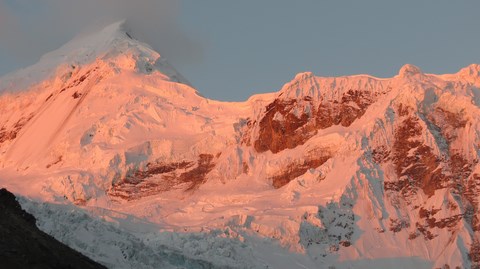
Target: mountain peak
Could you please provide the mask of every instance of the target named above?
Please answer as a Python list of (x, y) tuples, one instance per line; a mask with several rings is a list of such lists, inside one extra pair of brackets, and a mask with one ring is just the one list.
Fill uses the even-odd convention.
[(306, 71), (308, 72), (303, 72), (299, 73), (294, 77), (293, 81), (298, 81), (310, 79), (315, 76), (314, 75), (312, 72)]
[(180, 74), (157, 52), (147, 44), (133, 38), (124, 19), (106, 26), (98, 31), (91, 33), (78, 35), (68, 42), (59, 48), (42, 56), (39, 61), (35, 64), (26, 68), (5, 76), (0, 79), (0, 92), (5, 91), (16, 91), (26, 89), (31, 86), (52, 78), (56, 76), (62, 76), (66, 69), (71, 67), (84, 66), (88, 65), (98, 60), (108, 62), (110, 66), (116, 66), (117, 68), (135, 70), (136, 72), (147, 73), (158, 71), (164, 75), (167, 80), (178, 82), (188, 85), (191, 84)]
[(130, 34), (127, 31), (127, 27), (124, 19), (106, 26), (100, 30), (92, 33), (78, 35), (58, 49), (42, 56), (41, 61), (48, 61), (57, 60), (60, 62), (75, 62), (81, 64), (90, 62), (96, 58), (101, 57), (108, 53), (110, 53), (114, 50), (121, 50), (122, 44), (135, 43), (140, 43), (140, 42), (132, 39)]
[(422, 72), (420, 68), (411, 64), (406, 64), (400, 68), (399, 72), (399, 76), (401, 77), (405, 77), (418, 74), (421, 74)]
[(472, 64), (468, 66), (461, 69), (459, 69), (461, 70), (457, 73), (463, 76), (479, 77), (480, 75), (480, 65), (478, 64)]

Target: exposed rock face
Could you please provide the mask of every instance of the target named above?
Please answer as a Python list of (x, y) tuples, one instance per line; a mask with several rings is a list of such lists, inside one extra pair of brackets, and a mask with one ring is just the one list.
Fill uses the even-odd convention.
[(417, 189), (422, 189), (424, 193), (430, 196), (438, 189), (445, 187), (445, 182), (440, 166), (440, 160), (432, 153), (432, 149), (423, 143), (418, 139), (424, 131), (419, 123), (419, 119), (409, 111), (413, 111), (411, 108), (400, 105), (397, 110), (398, 114), (402, 121), (397, 128), (395, 134), (395, 141), (392, 148), (392, 160), (395, 166), (395, 170), (398, 177), (398, 181), (385, 183), (385, 190), (399, 191), (405, 196), (416, 193)]
[(294, 179), (306, 173), (309, 169), (313, 169), (318, 167), (326, 162), (330, 157), (328, 156), (321, 156), (315, 159), (309, 159), (292, 163), (287, 166), (276, 175), (270, 178), (272, 181), (272, 186), (275, 188), (280, 188), (284, 186)]
[[(429, 84), (422, 86), (428, 89), (419, 96), (425, 101), (411, 100), (415, 93), (402, 95), (393, 100), (386, 112), (386, 125), (380, 125), (383, 132), (380, 136), (391, 143), (372, 142), (377, 145), (370, 151), (371, 160), (385, 171), (386, 177), (383, 183), (386, 202), (392, 205), (397, 212), (390, 215), (387, 223), (390, 231), (396, 233), (409, 233), (408, 240), (422, 240), (435, 242), (446, 235), (468, 230), (465, 240), (469, 241), (466, 247), (470, 248), (470, 260), (472, 268), (478, 268), (478, 261), (474, 261), (478, 254), (477, 242), (479, 234), (478, 217), (478, 176), (475, 172), (478, 168), (477, 146), (478, 140), (472, 129), (473, 121), (467, 106), (447, 101), (441, 98), (453, 98), (447, 93), (438, 91), (433, 94), (433, 90), (428, 90)], [(406, 76), (420, 75), (419, 71), (409, 75), (407, 71)]]
[[(274, 154), (287, 148), (295, 148), (296, 146), (301, 145), (307, 140), (315, 134), (315, 125), (311, 122), (312, 116), (309, 111), (304, 110), (304, 105), (312, 106), (311, 98), (304, 98), (300, 104), (297, 100), (283, 100), (277, 99), (266, 107), (264, 117), (260, 120), (259, 125), (260, 129), (258, 137), (255, 141), (254, 144), (255, 149), (259, 152), (264, 152), (270, 149)], [(298, 116), (294, 113), (299, 110)]]
[[(433, 126), (437, 136), (441, 136), (446, 143), (447, 150), (442, 157), (436, 154), (433, 149), (426, 143), (423, 137), (428, 130), (420, 124), (421, 120), (415, 113), (413, 108), (400, 104), (396, 110), (399, 117), (399, 123), (395, 130), (395, 140), (390, 152), (382, 147), (375, 152), (375, 161), (385, 163), (391, 161), (394, 165), (398, 179), (394, 181), (386, 181), (384, 187), (386, 191), (401, 192), (408, 204), (416, 204), (415, 195), (420, 190), (429, 197), (433, 196), (437, 190), (447, 189), (462, 200), (467, 208), (471, 206), (475, 213), (478, 206), (477, 199), (471, 195), (473, 189), (477, 188), (476, 174), (472, 174), (473, 167), (477, 164), (477, 160), (467, 160), (461, 150), (451, 147), (461, 130), (465, 128), (468, 122), (463, 117), (436, 106), (425, 118)], [(459, 214), (454, 210), (450, 216), (438, 219), (433, 216), (442, 209), (427, 210), (420, 206), (419, 215), (424, 221), (423, 225), (416, 223), (417, 228), (426, 238), (431, 239), (435, 236), (427, 228), (451, 228), (457, 225), (461, 219), (467, 219), (474, 231), (478, 230), (478, 215), (468, 216), (468, 212), (464, 211)]]
[(34, 217), (23, 210), (13, 194), (4, 189), (0, 189), (0, 233), (1, 237), (0, 244), (0, 259), (2, 268), (106, 268), (59, 242), (52, 237), (41, 231), (35, 225), (36, 221)]
[(27, 117), (23, 117), (18, 120), (11, 128), (7, 129), (7, 127), (3, 126), (0, 129), (0, 144), (7, 141), (12, 140), (14, 140), (19, 132), (23, 127), (26, 123), (32, 119), (33, 115), (32, 114)]
[(324, 129), (336, 125), (347, 127), (363, 115), (370, 104), (374, 102), (370, 92), (363, 92), (350, 90), (341, 96), (340, 101), (326, 101), (314, 102), (311, 96), (305, 96), (302, 100), (292, 99), (284, 100), (280, 99), (276, 99), (265, 108), (265, 113), (263, 117), (259, 122), (259, 133), (254, 143), (255, 149), (259, 152), (264, 152), (268, 150), (277, 153), (285, 149), (291, 149), (303, 144), (309, 139), (315, 135), (319, 129)]
[[(340, 125), (346, 127), (350, 126), (354, 121), (362, 116), (370, 105), (378, 99), (378, 96), (384, 94), (387, 90), (374, 91), (354, 85), (349, 85), (337, 88), (334, 80), (329, 86), (324, 89), (316, 82), (316, 78), (310, 73), (298, 77), (283, 90), (274, 101), (265, 107), (265, 111), (257, 121), (259, 126), (252, 126), (252, 128), (258, 128), (258, 134), (253, 138), (254, 142), (254, 148), (259, 152), (264, 152), (269, 150), (275, 154), (285, 149), (291, 149), (303, 144), (320, 130), (336, 125)], [(297, 96), (292, 96), (291, 92), (300, 91), (303, 93)], [(327, 91), (338, 91), (332, 96), (328, 96), (333, 93), (321, 93)]]
[(136, 170), (128, 173), (125, 177), (114, 184), (108, 192), (109, 196), (121, 198), (127, 200), (139, 199), (139, 198), (156, 194), (173, 189), (183, 189), (186, 191), (192, 191), (196, 189), (205, 182), (207, 174), (215, 167), (214, 158), (213, 154), (200, 154), (196, 164), (192, 161), (187, 161), (168, 163), (148, 163), (145, 170)]

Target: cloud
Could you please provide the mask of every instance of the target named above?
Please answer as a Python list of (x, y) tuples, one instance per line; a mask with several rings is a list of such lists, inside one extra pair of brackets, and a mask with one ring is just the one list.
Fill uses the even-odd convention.
[(128, 26), (137, 38), (148, 43), (161, 54), (169, 58), (173, 63), (182, 64), (198, 61), (202, 56), (200, 45), (187, 37), (178, 24), (179, 8), (179, 1), (169, 0), (67, 0), (0, 0), (0, 50), (15, 60), (17, 65), (28, 65), (38, 60), (40, 56), (59, 47), (81, 32), (93, 31), (113, 22), (126, 19)]

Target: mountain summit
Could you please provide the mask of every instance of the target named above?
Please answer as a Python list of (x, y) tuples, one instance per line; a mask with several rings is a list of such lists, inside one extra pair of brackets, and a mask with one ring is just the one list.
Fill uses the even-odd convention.
[(118, 68), (132, 69), (139, 72), (148, 73), (156, 70), (162, 72), (166, 78), (184, 83), (189, 84), (187, 80), (174, 69), (170, 64), (148, 45), (133, 38), (129, 32), (125, 21), (120, 21), (109, 25), (97, 32), (79, 35), (58, 49), (42, 56), (38, 63), (26, 68), (5, 76), (0, 79), (0, 92), (5, 91), (14, 91), (23, 90), (41, 82), (63, 75), (71, 69), (77, 66), (85, 66), (93, 64), (100, 61), (116, 66)]
[(425, 73), (413, 65), (404, 65), (396, 77), (383, 79), (365, 75), (334, 77), (318, 77), (309, 72), (299, 74), (278, 92), (253, 96), (246, 102), (222, 102), (204, 98), (156, 52), (147, 45), (132, 38), (122, 23), (114, 23), (96, 34), (76, 38), (58, 50), (46, 55), (35, 65), (3, 78), (0, 83), (5, 91), (0, 97), (0, 184), (21, 196), (22, 206), (35, 215), (41, 228), (78, 251), (107, 266), (118, 268), (186, 267), (281, 268), (386, 268), (477, 268), (480, 264), (480, 216), (478, 212), (480, 187), (479, 145), (480, 83), (478, 65), (471, 65), (454, 74), (435, 75)]

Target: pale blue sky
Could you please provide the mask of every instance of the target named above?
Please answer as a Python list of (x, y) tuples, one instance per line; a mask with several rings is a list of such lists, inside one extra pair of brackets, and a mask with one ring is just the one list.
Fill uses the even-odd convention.
[[(169, 61), (206, 97), (223, 100), (244, 100), (254, 93), (277, 91), (298, 72), (311, 71), (320, 76), (335, 76), (366, 73), (381, 77), (389, 77), (395, 75), (403, 64), (410, 63), (418, 66), (426, 72), (437, 73), (451, 73), (471, 63), (480, 63), (480, 1), (450, 1), (444, 0), (418, 1), (376, 1), (372, 0), (358, 1), (313, 1), (303, 0), (289, 1), (277, 0), (267, 1), (183, 0), (175, 3), (174, 32), (181, 32), (183, 44), (187, 38), (191, 44), (184, 46), (184, 51), (165, 50)], [(34, 54), (28, 59), (12, 56), (12, 47), (1, 43), (9, 36), (0, 27), (0, 75), (36, 60), (40, 52)], [(41, 29), (31, 35), (41, 47), (42, 53), (54, 49), (66, 41), (78, 28), (74, 24), (67, 33), (60, 28), (58, 32), (38, 33)], [(9, 12), (19, 17), (27, 15), (34, 17), (45, 11), (25, 8), (25, 3), (34, 0), (18, 0), (21, 4), (10, 5)], [(175, 40), (168, 42), (157, 40), (154, 46), (162, 53), (162, 43), (166, 48), (175, 46)], [(0, 8), (5, 9), (5, 5), (16, 0), (0, 0)], [(49, 36), (53, 41), (41, 43), (42, 36)], [(148, 20), (150, 27), (156, 23), (150, 16)], [(23, 24), (38, 23), (33, 18)], [(141, 21), (141, 12), (136, 15)], [(192, 52), (191, 46), (198, 47)], [(39, 0), (51, 2), (55, 0)]]

